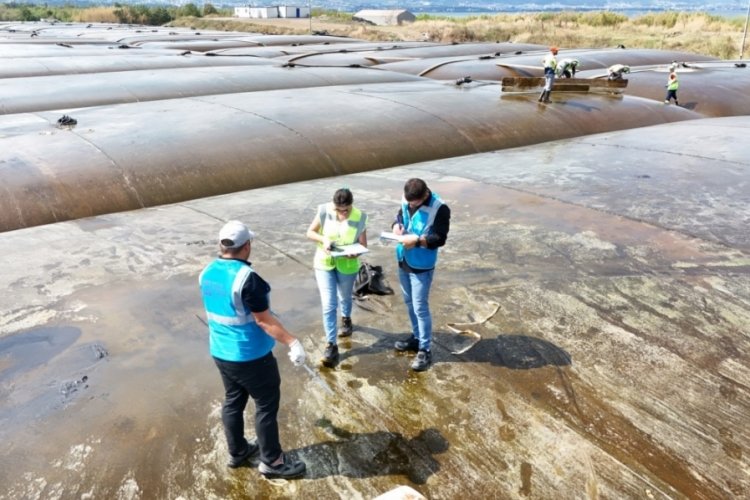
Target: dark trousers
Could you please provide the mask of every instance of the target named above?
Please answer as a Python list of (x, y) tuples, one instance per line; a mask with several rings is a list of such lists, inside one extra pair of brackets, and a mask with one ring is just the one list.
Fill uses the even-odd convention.
[(220, 372), (225, 390), (225, 398), (222, 409), (222, 419), (229, 451), (232, 456), (241, 456), (246, 450), (248, 444), (244, 436), (244, 412), (249, 396), (253, 398), (255, 405), (255, 430), (260, 451), (260, 460), (269, 465), (279, 458), (282, 452), (279, 440), (277, 417), (280, 400), (280, 377), (277, 362), (271, 352), (265, 356), (256, 360), (245, 362), (232, 362), (213, 358)]

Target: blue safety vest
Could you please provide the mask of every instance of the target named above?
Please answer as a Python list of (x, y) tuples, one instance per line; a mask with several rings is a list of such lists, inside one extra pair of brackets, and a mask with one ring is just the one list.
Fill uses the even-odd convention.
[(273, 348), (276, 341), (257, 325), (252, 314), (242, 300), (242, 287), (253, 271), (249, 264), (238, 260), (228, 259), (217, 259), (204, 269), (199, 278), (209, 329), (210, 355), (222, 360), (239, 362), (257, 359), (267, 355)]
[[(402, 215), (404, 222), (404, 227), (405, 233), (414, 234), (418, 236), (427, 235), (432, 231), (432, 227), (439, 208), (443, 205), (442, 200), (433, 192), (427, 204), (426, 203), (419, 207), (411, 217), (409, 217), (409, 211), (408, 202), (402, 198)], [(397, 254), (397, 258), (399, 262), (405, 259), (407, 264), (413, 269), (431, 269), (435, 267), (437, 260), (438, 250), (421, 247), (416, 247), (406, 250), (402, 244), (398, 244), (396, 250)]]

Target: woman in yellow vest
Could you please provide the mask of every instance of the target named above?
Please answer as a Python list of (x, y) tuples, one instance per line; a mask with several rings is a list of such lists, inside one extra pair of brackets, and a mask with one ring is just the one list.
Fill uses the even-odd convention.
[(343, 188), (336, 191), (331, 202), (319, 206), (315, 217), (308, 228), (306, 237), (318, 243), (314, 259), (315, 274), (321, 298), (323, 321), (327, 344), (322, 360), (323, 366), (333, 366), (338, 358), (338, 350), (336, 333), (337, 311), (338, 303), (341, 303), (342, 323), (339, 336), (346, 337), (352, 335), (353, 328), (351, 318), (353, 286), (360, 266), (359, 258), (356, 253), (333, 257), (330, 252), (343, 246), (357, 243), (367, 247), (366, 226), (367, 215), (353, 206), (353, 195), (349, 189)]

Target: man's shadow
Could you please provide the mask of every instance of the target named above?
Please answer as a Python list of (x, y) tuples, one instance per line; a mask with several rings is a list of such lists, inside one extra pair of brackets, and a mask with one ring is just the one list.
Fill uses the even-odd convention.
[[(521, 335), (499, 335), (495, 338), (480, 340), (465, 352), (455, 356), (463, 361), (476, 362), (484, 362), (513, 369), (529, 369), (538, 368), (549, 365), (556, 366), (565, 366), (570, 365), (572, 361), (570, 356), (566, 351), (543, 339)], [(444, 339), (450, 340), (449, 336), (462, 337), (458, 334), (444, 334)]]
[(344, 476), (354, 478), (364, 478), (377, 476), (400, 475), (407, 477), (413, 484), (425, 484), (429, 477), (440, 469), (440, 464), (432, 455), (446, 452), (449, 447), (448, 441), (434, 428), (423, 430), (415, 438), (407, 439), (400, 433), (381, 431), (369, 433), (353, 433), (334, 426), (327, 420), (322, 419), (317, 424), (337, 439), (314, 444), (295, 450), (295, 454), (308, 465), (305, 479), (318, 479), (331, 476)]
[[(531, 369), (549, 365), (558, 366), (566, 366), (572, 363), (571, 357), (566, 351), (547, 341), (539, 338), (521, 335), (507, 334), (488, 339), (483, 337), (464, 352), (447, 356), (439, 354), (433, 356), (433, 363), (448, 362), (484, 362), (513, 369)], [(359, 346), (350, 350), (342, 351), (340, 361), (352, 356), (371, 355), (394, 350), (394, 341), (401, 339), (409, 334), (399, 335), (374, 328), (357, 326), (357, 330), (375, 337), (377, 341), (367, 346)], [(455, 347), (465, 347), (474, 340), (464, 335), (454, 333), (436, 332), (433, 337), (433, 342), (451, 352), (456, 351)]]

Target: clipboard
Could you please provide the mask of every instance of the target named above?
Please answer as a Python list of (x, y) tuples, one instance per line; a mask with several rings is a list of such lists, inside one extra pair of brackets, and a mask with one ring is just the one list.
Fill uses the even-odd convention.
[(399, 235), (392, 232), (381, 232), (380, 237), (380, 239), (390, 241), (395, 241), (401, 243), (402, 243), (405, 235)]
[(330, 255), (334, 257), (349, 256), (358, 256), (365, 253), (369, 252), (368, 248), (358, 243), (356, 243), (349, 245), (332, 245)]

